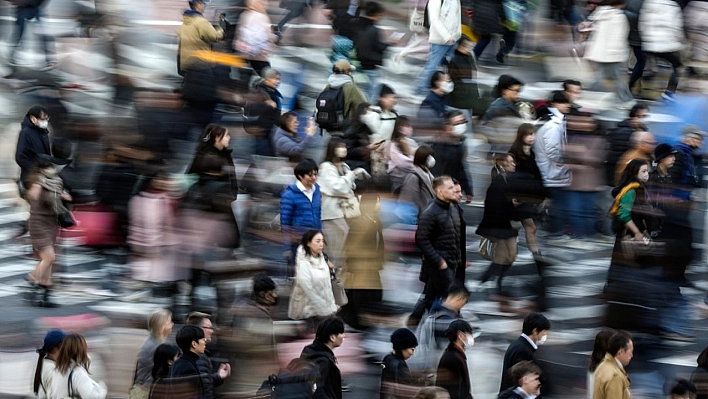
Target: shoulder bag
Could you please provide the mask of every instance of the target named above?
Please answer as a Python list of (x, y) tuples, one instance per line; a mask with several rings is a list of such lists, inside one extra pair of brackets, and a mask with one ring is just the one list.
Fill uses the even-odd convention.
[(340, 307), (342, 307), (348, 304), (348, 298), (345, 291), (343, 281), (337, 277), (336, 271), (334, 269), (330, 269), (331, 279), (331, 283), (333, 294), (335, 300), (335, 304)]

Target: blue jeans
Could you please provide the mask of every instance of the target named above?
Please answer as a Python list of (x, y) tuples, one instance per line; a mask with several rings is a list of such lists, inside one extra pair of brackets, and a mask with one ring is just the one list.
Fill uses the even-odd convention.
[(15, 36), (13, 40), (13, 48), (10, 55), (10, 59), (14, 61), (15, 54), (25, 30), (26, 21), (34, 19), (36, 20), (36, 26), (40, 28), (37, 34), (40, 38), (44, 52), (47, 58), (47, 62), (52, 61), (53, 44), (52, 37), (48, 35), (42, 30), (41, 17), (41, 9), (38, 7), (18, 7), (16, 17), (16, 27)]
[(549, 210), (549, 232), (553, 234), (562, 234), (566, 233), (566, 228), (568, 219), (569, 195), (569, 191), (564, 188), (556, 187), (548, 188), (549, 197), (552, 201)]
[(646, 65), (647, 57), (643, 51), (641, 46), (631, 46), (633, 52), (636, 59), (636, 62), (632, 72), (628, 86), (631, 90), (639, 79), (642, 78), (644, 69)]
[(366, 97), (370, 104), (374, 105), (378, 103), (379, 94), (381, 85), (380, 86), (381, 73), (381, 69), (362, 69), (361, 71), (367, 76), (369, 82), (363, 89)]
[(436, 44), (430, 43), (430, 49), (426, 64), (418, 79), (415, 84), (416, 92), (425, 93), (430, 89), (430, 80), (433, 74), (438, 68), (443, 60), (446, 58), (451, 58), (457, 45)]
[(579, 238), (591, 237), (595, 231), (595, 218), (596, 220), (595, 204), (597, 193), (593, 192), (571, 191), (566, 192), (568, 203), (568, 218), (571, 232)]

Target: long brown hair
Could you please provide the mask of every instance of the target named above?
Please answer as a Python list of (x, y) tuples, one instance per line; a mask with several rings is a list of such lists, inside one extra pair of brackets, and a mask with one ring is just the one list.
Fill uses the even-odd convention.
[(515, 140), (510, 147), (509, 152), (517, 159), (525, 159), (530, 157), (534, 158), (533, 149), (531, 149), (531, 155), (527, 157), (523, 150), (525, 137), (535, 133), (535, 128), (532, 124), (526, 123), (522, 123), (518, 128)]
[(594, 372), (598, 366), (603, 360), (605, 356), (608, 351), (609, 343), (610, 338), (618, 331), (608, 328), (603, 328), (596, 336), (594, 342), (593, 351), (590, 358), (589, 368), (587, 369), (591, 372)]
[(74, 333), (70, 333), (65, 337), (60, 346), (58, 356), (57, 354), (56, 369), (62, 374), (66, 374), (72, 366), (72, 362), (76, 363), (77, 366), (82, 366), (89, 373), (90, 361), (88, 354), (86, 340), (80, 334)]

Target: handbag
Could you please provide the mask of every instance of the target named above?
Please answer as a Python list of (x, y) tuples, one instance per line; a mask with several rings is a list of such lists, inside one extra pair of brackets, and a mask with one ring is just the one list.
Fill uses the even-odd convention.
[(332, 290), (336, 306), (342, 307), (348, 304), (348, 298), (345, 291), (343, 281), (337, 277), (336, 272), (332, 269), (330, 269), (331, 277), (331, 282)]
[(409, 23), (409, 30), (414, 33), (425, 33), (427, 30), (424, 25), (425, 17), (425, 10), (420, 10), (417, 8), (413, 8), (410, 18)]
[[(60, 227), (65, 229), (74, 226), (76, 223), (74, 217), (68, 209), (64, 208), (63, 212), (58, 209), (54, 209), (56, 213), (56, 219), (57, 223)], [(55, 199), (57, 194), (55, 193)], [(56, 201), (55, 203), (55, 208), (56, 208)]]
[(663, 243), (654, 241), (644, 231), (644, 239), (640, 241), (635, 240), (633, 235), (629, 234), (623, 235), (620, 245), (623, 257), (627, 260), (634, 261), (642, 257), (655, 256), (660, 255), (663, 250)]
[(487, 260), (492, 261), (493, 252), (494, 248), (494, 243), (489, 239), (485, 237), (481, 237), (478, 253), (482, 258)]
[(361, 215), (358, 198), (355, 196), (350, 196), (348, 197), (344, 197), (339, 200), (339, 205), (342, 209), (345, 218), (348, 219), (360, 217)]

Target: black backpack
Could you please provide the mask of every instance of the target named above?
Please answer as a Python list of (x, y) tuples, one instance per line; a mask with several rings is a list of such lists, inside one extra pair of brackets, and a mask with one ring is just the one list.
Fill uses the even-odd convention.
[(257, 393), (258, 396), (265, 396), (274, 399), (311, 399), (316, 389), (316, 383), (320, 378), (320, 374), (319, 369), (315, 363), (307, 359), (301, 358), (296, 358), (291, 360), (287, 367), (279, 371), (278, 375), (270, 375), (262, 384)]
[(345, 117), (344, 112), (344, 99), (343, 86), (336, 88), (327, 87), (324, 91), (322, 91), (316, 100), (316, 108), (315, 121), (321, 129), (329, 131), (338, 131), (342, 129)]

